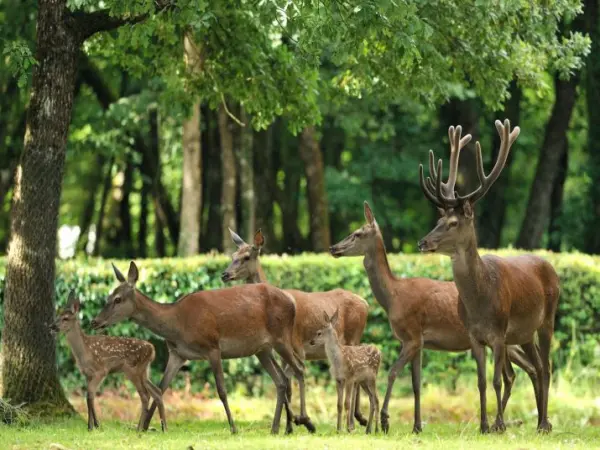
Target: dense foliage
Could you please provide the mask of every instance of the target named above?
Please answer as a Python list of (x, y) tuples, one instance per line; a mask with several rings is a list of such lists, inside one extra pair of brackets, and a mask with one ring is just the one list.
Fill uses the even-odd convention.
[[(584, 368), (597, 368), (600, 334), (596, 320), (600, 313), (600, 259), (579, 254), (562, 254), (540, 253), (554, 265), (561, 279), (561, 295), (552, 354), (556, 373), (568, 377)], [(264, 257), (262, 261), (269, 280), (276, 286), (314, 291), (344, 287), (364, 297), (370, 305), (370, 313), (363, 341), (375, 343), (382, 349), (384, 357), (384, 370), (387, 370), (398, 354), (399, 342), (393, 338), (385, 313), (373, 297), (360, 258), (334, 259), (325, 255), (310, 254), (297, 257)], [(192, 258), (137, 261), (140, 272), (139, 289), (158, 302), (170, 302), (187, 293), (197, 290), (221, 288), (220, 274), (230, 261), (224, 256), (215, 255)], [(65, 304), (69, 290), (75, 289), (82, 300), (81, 318), (85, 329), (89, 330), (90, 321), (98, 313), (109, 293), (116, 283), (109, 261), (95, 259), (87, 261), (72, 261), (60, 263), (56, 290), (59, 304)], [(460, 376), (473, 376), (475, 372), (474, 363), (468, 353), (452, 354), (425, 350), (423, 365), (425, 382), (455, 386)], [(419, 256), (390, 254), (390, 263), (395, 274), (400, 277), (423, 276), (446, 280), (451, 278), (450, 259), (440, 256)], [(251, 394), (257, 388), (257, 374), (261, 373), (258, 361), (254, 357), (224, 362), (229, 383), (245, 386)], [(157, 358), (152, 367), (155, 380), (166, 364), (166, 348), (163, 342), (148, 331), (131, 322), (125, 322), (109, 328), (108, 333), (151, 339), (157, 348)], [(59, 371), (64, 381), (70, 384), (81, 381), (65, 341), (61, 339), (59, 345)], [(193, 383), (213, 382), (207, 363), (192, 362), (191, 367)], [(327, 365), (323, 363), (309, 363), (310, 373), (318, 377), (328, 376)], [(117, 265), (124, 271), (127, 267), (127, 261), (118, 261)], [(508, 250), (499, 254), (516, 253)], [(0, 300), (3, 291), (0, 283)], [(181, 375), (176, 381), (182, 383)]]

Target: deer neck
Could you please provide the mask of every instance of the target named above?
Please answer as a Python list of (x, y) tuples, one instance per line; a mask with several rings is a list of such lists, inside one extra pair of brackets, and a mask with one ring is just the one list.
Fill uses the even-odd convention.
[(66, 334), (66, 339), (76, 361), (79, 367), (86, 365), (86, 363), (92, 359), (92, 354), (86, 343), (85, 336), (78, 321), (74, 325)]
[(156, 334), (164, 338), (168, 341), (177, 340), (181, 332), (178, 330), (172, 313), (173, 305), (166, 305), (156, 302), (137, 290), (135, 291), (136, 309), (134, 313), (131, 317), (133, 321), (144, 327), (149, 329)]
[(257, 270), (253, 273), (250, 274), (246, 280), (246, 283), (250, 284), (263, 283), (268, 283), (266, 276), (259, 259), (257, 259), (256, 264), (256, 268)]
[(473, 237), (467, 241), (466, 245), (457, 248), (451, 257), (454, 280), (460, 295), (460, 299), (463, 303), (468, 312), (474, 310), (478, 307), (481, 298), (489, 287), (489, 284), (487, 280), (485, 267), (478, 252), (476, 235), (473, 229)]
[(329, 333), (325, 340), (324, 345), (325, 352), (328, 359), (330, 363), (330, 370), (332, 374), (335, 379), (339, 379), (344, 378), (344, 359), (340, 344), (334, 331)]
[(369, 249), (365, 254), (363, 264), (367, 273), (372, 291), (378, 303), (388, 312), (389, 306), (392, 300), (391, 286), (396, 279), (393, 275), (388, 260), (384, 242), (380, 233), (378, 232), (375, 239), (375, 243)]

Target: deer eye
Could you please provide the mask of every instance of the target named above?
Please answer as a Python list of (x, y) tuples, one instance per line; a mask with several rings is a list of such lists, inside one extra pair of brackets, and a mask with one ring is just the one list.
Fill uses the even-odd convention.
[(114, 302), (116, 304), (117, 304), (121, 303), (122, 299), (121, 297), (115, 297)]
[(451, 228), (453, 228), (457, 226), (458, 225), (458, 221), (449, 221), (448, 223), (448, 227)]
[(244, 261), (249, 261), (250, 257), (251, 256), (246, 256), (242, 259), (244, 259)]

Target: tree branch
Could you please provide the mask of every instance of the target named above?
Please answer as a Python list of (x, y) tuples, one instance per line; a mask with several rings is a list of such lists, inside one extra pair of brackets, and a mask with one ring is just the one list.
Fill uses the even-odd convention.
[(106, 31), (110, 31), (126, 24), (135, 24), (146, 20), (149, 16), (149, 14), (143, 14), (138, 16), (128, 17), (117, 17), (111, 16), (108, 10), (99, 10), (101, 11), (89, 12), (76, 11), (71, 14), (76, 26), (79, 31), (81, 40), (84, 41), (96, 33)]

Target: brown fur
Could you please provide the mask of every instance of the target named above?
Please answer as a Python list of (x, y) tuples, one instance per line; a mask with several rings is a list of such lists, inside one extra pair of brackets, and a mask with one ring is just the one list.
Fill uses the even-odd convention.
[[(304, 351), (302, 357), (307, 360), (323, 360), (327, 359), (323, 346), (317, 346), (309, 345), (310, 340), (314, 338), (317, 331), (327, 324), (323, 320), (323, 311), (332, 316), (337, 309), (340, 313), (339, 318), (336, 324), (336, 329), (342, 345), (358, 345), (366, 325), (368, 313), (368, 303), (359, 296), (343, 289), (336, 289), (324, 292), (307, 292), (291, 289), (283, 290), (292, 296), (296, 303), (296, 316), (294, 326), (294, 341), (303, 344)], [(232, 262), (222, 275), (223, 281), (243, 280), (247, 283), (268, 283), (259, 258), (265, 240), (260, 229), (255, 234), (253, 245), (249, 245), (234, 232), (230, 230), (233, 242), (238, 246), (238, 250), (232, 255)], [(307, 418), (305, 409), (304, 388), (300, 385), (301, 409), (301, 416), (297, 421), (302, 422)], [(366, 421), (359, 410), (360, 397), (357, 393), (355, 410), (357, 419), (362, 424), (366, 425)], [(291, 398), (290, 390), (287, 398)]]
[(158, 404), (163, 432), (167, 427), (161, 391), (148, 379), (149, 366), (155, 358), (155, 348), (150, 342), (132, 338), (104, 336), (87, 336), (81, 329), (77, 315), (80, 307), (79, 301), (72, 292), (69, 298), (68, 308), (60, 313), (51, 328), (55, 332), (61, 331), (65, 333), (79, 369), (86, 379), (87, 385), (88, 431), (99, 426), (94, 405), (95, 393), (103, 380), (109, 373), (122, 372), (133, 383), (140, 396), (142, 409), (137, 431), (140, 431), (147, 415), (149, 398), (152, 397)]
[[(293, 327), (295, 315), (295, 304), (293, 298), (276, 288), (265, 284), (235, 287), (217, 290), (193, 292), (170, 304), (161, 304), (153, 301), (134, 288), (138, 277), (137, 267), (132, 261), (127, 280), (115, 267), (115, 274), (121, 283), (109, 296), (104, 308), (93, 322), (95, 328), (103, 328), (121, 320), (129, 318), (164, 338), (169, 349), (169, 361), (159, 388), (164, 392), (177, 372), (187, 360), (208, 360), (215, 376), (217, 390), (226, 412), (232, 434), (237, 431), (228, 405), (221, 360), (256, 355), (277, 386), (277, 404), (271, 432), (278, 433), (281, 408), (285, 405), (288, 416), (286, 431), (291, 432), (291, 412), (285, 395), (286, 385), (270, 356), (273, 349), (291, 366), (297, 377), (303, 378), (303, 365), (298, 356), (302, 349), (293, 346)], [(144, 427), (148, 426), (154, 409), (152, 405)]]
[(310, 343), (313, 346), (323, 346), (330, 364), (330, 372), (336, 381), (337, 393), (337, 431), (340, 432), (342, 427), (342, 407), (344, 403), (347, 416), (347, 430), (351, 431), (353, 427), (351, 421), (355, 404), (354, 396), (360, 385), (367, 393), (370, 400), (370, 411), (366, 429), (367, 435), (371, 432), (373, 419), (375, 415), (375, 431), (378, 432), (378, 420), (379, 402), (377, 394), (376, 381), (381, 359), (381, 353), (378, 348), (373, 345), (359, 345), (351, 346), (341, 345), (336, 330), (337, 323), (339, 319), (339, 313), (337, 309), (331, 318), (327, 313), (322, 313), (325, 325), (320, 329)]
[[(458, 291), (454, 283), (421, 278), (396, 278), (390, 268), (382, 235), (374, 216), (367, 202), (365, 202), (364, 209), (366, 224), (339, 243), (331, 247), (331, 252), (334, 257), (353, 256), (364, 256), (364, 263), (375, 298), (387, 312), (389, 323), (395, 337), (402, 342), (402, 348), (398, 359), (391, 369), (388, 378), (388, 385), (381, 415), (382, 428), (386, 433), (389, 429), (388, 416), (388, 407), (394, 383), (398, 374), (409, 361), (412, 366), (412, 378), (414, 397), (414, 419), (413, 432), (417, 433), (422, 430), (420, 410), (420, 374), (422, 352), (422, 348), (443, 351), (464, 351), (470, 349), (471, 345), (468, 333), (460, 316), (460, 305)], [(535, 383), (535, 370), (519, 348), (509, 348), (509, 358), (526, 371)], [(514, 375), (511, 369), (507, 368), (507, 380), (508, 388), (505, 395), (504, 408), (507, 404)]]
[[(481, 409), (481, 432), (489, 431), (486, 410), (485, 345), (492, 347), (495, 362), (493, 386), (496, 392), (498, 410), (493, 430), (501, 431), (505, 430), (501, 397), (502, 383), (502, 371), (506, 358), (505, 344), (517, 344), (521, 346), (534, 366), (539, 380), (536, 390), (536, 398), (538, 405), (538, 431), (549, 432), (552, 428), (547, 416), (548, 395), (550, 376), (550, 345), (554, 330), (554, 320), (559, 297), (559, 279), (553, 267), (543, 259), (532, 255), (504, 258), (488, 255), (480, 257), (477, 248), (473, 203), (482, 198), (499, 175), (512, 145), (519, 133), (518, 126), (510, 133), (510, 123), (506, 120), (504, 126), (496, 120), (496, 126), (501, 137), (501, 146), (497, 161), (489, 176), (485, 176), (479, 143), (477, 142), (478, 170), (481, 186), (471, 193), (463, 197), (455, 196), (453, 182), (440, 189), (441, 160), (436, 173), (424, 183), (421, 169), (421, 185), (427, 197), (440, 209), (441, 217), (436, 226), (419, 244), (421, 251), (442, 253), (451, 256), (454, 277), (460, 296), (461, 303), (460, 314), (467, 326), (474, 356), (477, 362)], [(533, 341), (536, 333), (539, 339), (539, 350)], [(458, 152), (452, 155), (452, 159), (458, 159)], [(456, 131), (460, 138), (460, 127)], [(434, 194), (432, 186), (437, 186)]]

